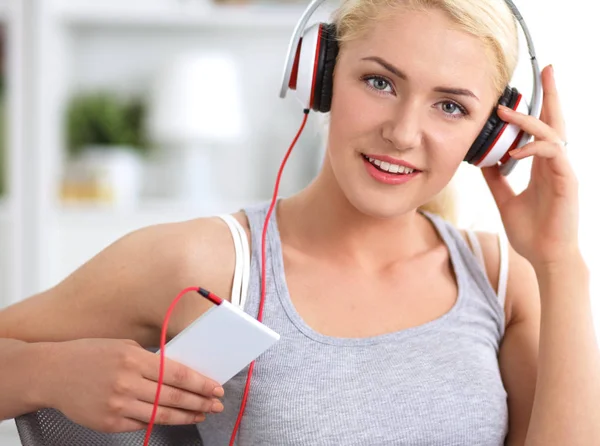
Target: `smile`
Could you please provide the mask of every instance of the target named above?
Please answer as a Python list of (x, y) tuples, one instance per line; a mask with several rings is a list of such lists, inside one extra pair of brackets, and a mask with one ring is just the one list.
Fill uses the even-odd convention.
[(392, 163), (388, 161), (383, 161), (362, 154), (362, 159), (367, 172), (375, 181), (388, 185), (399, 185), (407, 183), (419, 175), (422, 172), (414, 168)]
[(389, 162), (382, 161), (362, 155), (365, 160), (366, 160), (374, 166), (380, 171), (399, 175), (410, 174), (415, 170), (407, 167), (389, 163)]

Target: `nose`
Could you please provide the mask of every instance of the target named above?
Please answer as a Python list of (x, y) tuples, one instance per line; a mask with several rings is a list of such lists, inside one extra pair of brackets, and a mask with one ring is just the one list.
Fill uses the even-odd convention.
[(422, 118), (420, 114), (419, 106), (416, 100), (407, 101), (399, 101), (393, 111), (392, 115), (384, 124), (382, 130), (382, 137), (397, 150), (402, 151), (409, 150), (416, 147), (421, 143), (422, 135)]

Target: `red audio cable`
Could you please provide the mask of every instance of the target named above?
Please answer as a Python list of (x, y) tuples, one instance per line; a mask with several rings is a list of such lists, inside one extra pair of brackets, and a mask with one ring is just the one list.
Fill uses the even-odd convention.
[(201, 288), (194, 287), (190, 287), (181, 291), (168, 308), (162, 327), (160, 343), (160, 361), (158, 383), (152, 414), (148, 425), (144, 442), (145, 446), (149, 444), (152, 428), (155, 420), (164, 374), (164, 349), (166, 342), (166, 338), (168, 323), (172, 313), (176, 305), (183, 296), (189, 292), (194, 291), (199, 293), (203, 296), (212, 301), (214, 304), (219, 305), (221, 301), (219, 297)]
[[(278, 171), (273, 194), (269, 209), (266, 215), (262, 233), (261, 246), (261, 296), (257, 320), (262, 323), (263, 317), (264, 305), (266, 294), (266, 238), (269, 221), (276, 205), (280, 182), (287, 161), (306, 124), (309, 112), (309, 109), (305, 109), (302, 124), (286, 153)], [(148, 446), (157, 411), (163, 379), (164, 371), (164, 352), (168, 323), (172, 313), (176, 305), (183, 296), (189, 292), (197, 292), (217, 305), (221, 302), (221, 298), (206, 290), (196, 287), (188, 287), (180, 292), (170, 305), (165, 316), (161, 332), (160, 347), (160, 364), (158, 382), (152, 414), (147, 428), (144, 442), (144, 446)], [(254, 360), (249, 367), (246, 383), (239, 412), (231, 437), (229, 445), (233, 446), (235, 441), (244, 412), (247, 400), (255, 362)]]
[[(266, 292), (266, 237), (269, 220), (276, 204), (278, 192), (283, 170), (292, 151), (296, 143), (304, 128), (307, 121), (309, 110), (305, 108), (303, 121), (280, 166), (277, 176), (270, 206), (267, 213), (263, 227), (261, 243), (261, 296), (257, 320), (262, 323), (263, 318), (263, 314)], [(234, 446), (235, 440), (245, 408), (248, 396), (251, 378), (254, 370), (255, 360), (249, 366), (246, 384), (243, 395), (240, 409), (230, 440), (229, 446)]]

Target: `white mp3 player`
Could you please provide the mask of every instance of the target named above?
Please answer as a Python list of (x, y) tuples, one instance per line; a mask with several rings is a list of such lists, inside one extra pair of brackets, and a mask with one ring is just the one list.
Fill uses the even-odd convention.
[(280, 339), (280, 335), (229, 302), (219, 298), (218, 302), (165, 345), (165, 357), (176, 361), (214, 380), (222, 385), (242, 370)]

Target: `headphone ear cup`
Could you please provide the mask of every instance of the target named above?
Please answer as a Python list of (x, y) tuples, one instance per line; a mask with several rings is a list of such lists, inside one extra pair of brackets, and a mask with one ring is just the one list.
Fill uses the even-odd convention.
[(313, 94), (313, 99), (312, 108), (316, 111), (326, 113), (330, 111), (333, 91), (333, 75), (339, 49), (335, 24), (322, 24), (320, 30), (320, 36), (321, 42), (319, 46), (319, 51), (316, 76)]
[[(486, 123), (483, 129), (469, 151), (465, 160), (479, 167), (491, 167), (499, 163), (502, 165), (510, 159), (509, 151), (521, 146), (524, 140), (524, 131), (515, 125), (507, 123), (499, 118), (495, 107), (492, 114)], [(529, 106), (520, 92), (514, 88), (508, 87), (500, 99), (499, 104), (504, 105), (514, 110), (527, 115), (531, 112)]]
[[(494, 107), (490, 116), (477, 137), (473, 143), (464, 160), (471, 164), (476, 164), (484, 158), (494, 144), (495, 141), (504, 127), (506, 123), (498, 116), (496, 107)], [(498, 105), (504, 105), (512, 109), (519, 94), (515, 88), (507, 87), (498, 101)]]
[(335, 25), (319, 23), (307, 28), (299, 42), (294, 61), (288, 86), (291, 90), (295, 90), (295, 95), (305, 109), (312, 109), (316, 111), (328, 111), (331, 104), (331, 98), (333, 75), (333, 71), (338, 52)]

